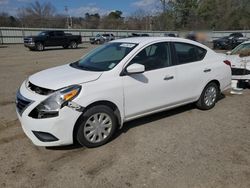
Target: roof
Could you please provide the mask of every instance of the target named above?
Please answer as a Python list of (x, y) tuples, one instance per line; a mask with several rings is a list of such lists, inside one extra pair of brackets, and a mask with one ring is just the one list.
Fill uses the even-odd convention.
[(192, 44), (199, 46), (200, 46), (207, 49), (207, 48), (209, 48), (204, 45), (195, 41), (187, 39), (176, 37), (127, 37), (129, 38), (124, 38), (111, 41), (113, 42), (130, 43), (134, 43), (143, 45), (146, 44), (156, 42), (172, 41), (179, 42), (184, 42)]

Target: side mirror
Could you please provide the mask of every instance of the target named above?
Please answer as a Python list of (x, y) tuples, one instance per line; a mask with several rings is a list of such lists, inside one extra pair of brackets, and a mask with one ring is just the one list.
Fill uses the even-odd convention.
[(126, 72), (129, 74), (137, 74), (145, 72), (145, 66), (137, 63), (135, 63), (130, 65), (126, 68)]
[(227, 51), (226, 54), (227, 55), (231, 55), (232, 52), (231, 51)]

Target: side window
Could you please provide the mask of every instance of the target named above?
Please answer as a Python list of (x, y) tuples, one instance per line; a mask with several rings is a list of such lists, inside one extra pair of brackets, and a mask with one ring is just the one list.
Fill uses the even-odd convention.
[(182, 64), (189, 63), (193, 62), (200, 61), (205, 57), (207, 51), (206, 50), (202, 48), (191, 44), (183, 43), (174, 43), (174, 47), (176, 52), (176, 55), (178, 60), (178, 64)]
[(144, 65), (146, 71), (163, 68), (166, 67), (171, 66), (171, 57), (170, 52), (171, 54), (169, 43), (156, 43), (145, 48), (141, 51), (134, 57), (130, 63), (130, 64), (137, 63)]
[(56, 36), (64, 36), (64, 32), (62, 31), (57, 31), (56, 34)]
[(50, 33), (49, 31), (49, 36), (52, 37), (56, 36), (55, 35), (53, 31), (51, 31)]

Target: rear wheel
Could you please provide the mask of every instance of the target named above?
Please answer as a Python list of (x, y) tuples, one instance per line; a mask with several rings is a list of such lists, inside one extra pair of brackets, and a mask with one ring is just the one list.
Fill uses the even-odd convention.
[(76, 49), (78, 46), (77, 42), (76, 41), (72, 41), (70, 44), (70, 46), (72, 49)]
[(218, 97), (220, 92), (219, 93), (219, 88), (218, 86), (215, 82), (211, 82), (205, 87), (199, 99), (196, 104), (198, 108), (204, 110), (208, 110), (214, 107), (216, 102), (217, 102)]
[(112, 137), (116, 129), (117, 125), (117, 119), (112, 109), (107, 106), (101, 105), (97, 106), (95, 106), (86, 111), (83, 115), (82, 120), (83, 120), (80, 124), (78, 128), (76, 138), (77, 136), (77, 140), (81, 145), (92, 148), (93, 147), (97, 147), (106, 144)]
[(44, 49), (44, 45), (40, 42), (39, 42), (35, 44), (36, 50), (39, 51), (43, 51)]

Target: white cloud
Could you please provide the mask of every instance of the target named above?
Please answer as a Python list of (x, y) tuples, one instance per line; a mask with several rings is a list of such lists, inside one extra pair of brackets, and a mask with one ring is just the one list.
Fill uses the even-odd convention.
[(144, 10), (149, 12), (152, 13), (159, 11), (160, 4), (160, 0), (137, 0), (137, 1), (131, 4), (131, 6), (135, 7), (135, 8)]
[(0, 0), (0, 5), (5, 5), (9, 3), (9, 0)]
[(131, 4), (133, 5), (140, 8), (152, 6), (156, 3), (157, 0), (139, 0)]
[(85, 13), (88, 13), (93, 14), (97, 13), (101, 15), (104, 15), (108, 13), (109, 11), (102, 9), (99, 7), (98, 7), (94, 4), (90, 4), (86, 6), (82, 6), (77, 8), (70, 9), (69, 7), (69, 14), (72, 16), (84, 17)]

